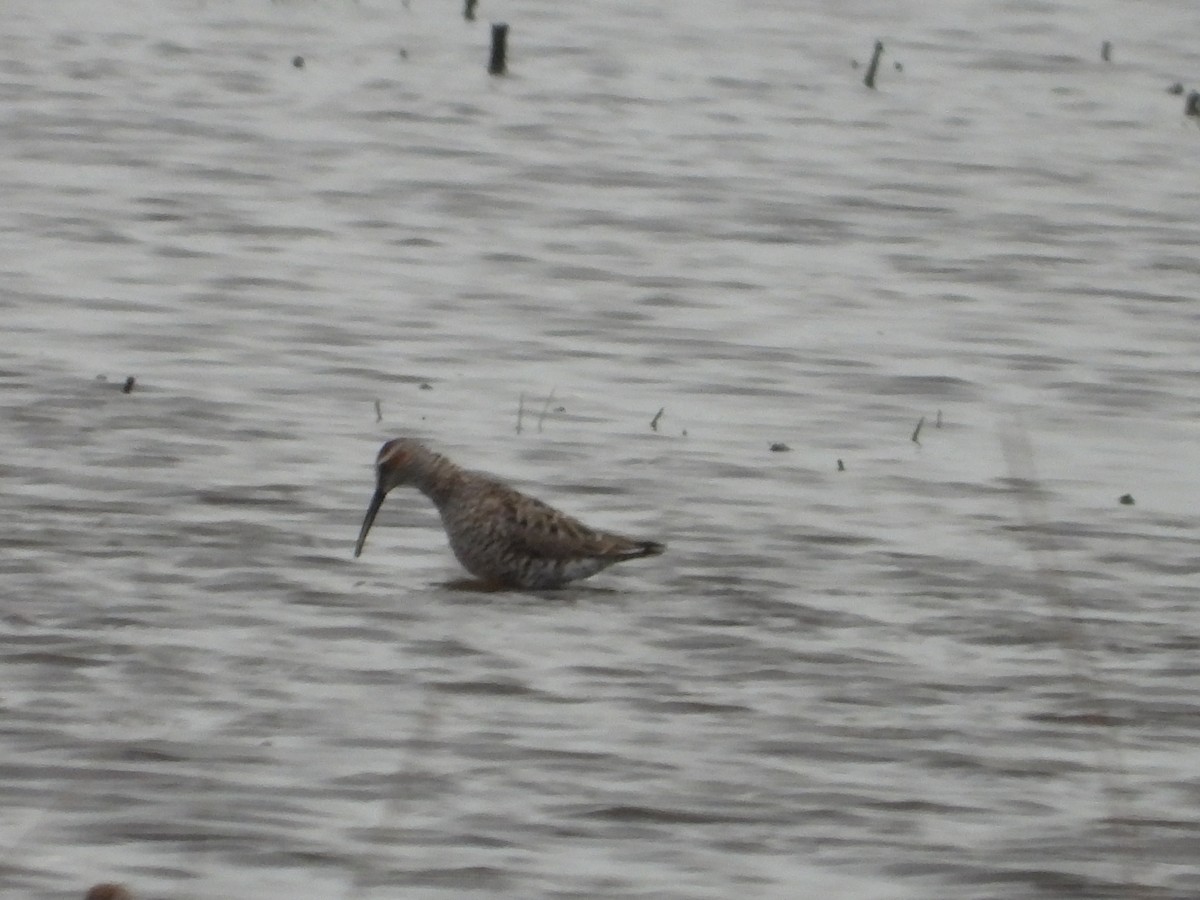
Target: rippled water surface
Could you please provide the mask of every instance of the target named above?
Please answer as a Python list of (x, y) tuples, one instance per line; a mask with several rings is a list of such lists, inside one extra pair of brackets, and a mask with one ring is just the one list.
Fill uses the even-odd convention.
[[(1200, 896), (1200, 622), (1198, 602), (1200, 133), (1168, 86), (1200, 84), (1196, 8), (1187, 2), (826, 3), (485, 0), (473, 24), (454, 0), (11, 2), (0, 31), (0, 225), (5, 241), (0, 300), (0, 548), (0, 884), (4, 898), (76, 898), (93, 881), (124, 880), (143, 898), (1125, 898)], [(465, 591), (430, 504), (414, 492), (392, 494), (361, 560), (351, 556), (381, 440), (417, 434), (466, 465), (494, 472), (595, 524), (667, 542), (670, 550), (553, 595)], [(488, 21), (510, 22), (510, 75), (487, 76)], [(861, 84), (874, 39), (886, 43), (876, 91)]]

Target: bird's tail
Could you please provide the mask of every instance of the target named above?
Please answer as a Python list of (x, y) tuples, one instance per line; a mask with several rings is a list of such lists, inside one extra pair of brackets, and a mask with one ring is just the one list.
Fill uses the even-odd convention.
[(650, 541), (637, 541), (629, 551), (626, 558), (630, 559), (660, 555), (666, 551), (666, 545), (661, 543)]

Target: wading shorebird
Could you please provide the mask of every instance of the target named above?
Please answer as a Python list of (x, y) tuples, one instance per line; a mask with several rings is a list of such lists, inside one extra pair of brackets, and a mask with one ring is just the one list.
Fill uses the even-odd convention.
[(384, 443), (376, 458), (377, 484), (359, 534), (353, 555), (360, 556), (369, 530), (388, 492), (399, 485), (412, 485), (429, 497), (438, 508), (452, 551), (465, 569), (490, 587), (549, 589), (590, 576), (621, 561), (662, 554), (666, 546), (591, 529), (573, 518), (484, 474), (467, 471), (413, 439), (398, 438)]

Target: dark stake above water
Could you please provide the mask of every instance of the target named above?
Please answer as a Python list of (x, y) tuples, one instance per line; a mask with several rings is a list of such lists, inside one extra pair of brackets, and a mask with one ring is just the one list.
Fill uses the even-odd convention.
[(1101, 52), (1101, 58), (1103, 62), (1111, 62), (1112, 42), (1107, 40), (1102, 43)]
[(465, 20), (470, 21), (475, 21), (475, 11), (477, 4), (477, 0), (465, 0), (464, 15)]
[(926, 418), (922, 416), (919, 420), (911, 436), (911, 441), (919, 445), (920, 443), (919, 437)]
[(1192, 117), (1200, 116), (1200, 91), (1193, 90), (1188, 95), (1185, 102), (1185, 115)]
[(869, 64), (864, 80), (864, 85), (871, 89), (876, 89), (875, 81), (878, 67), (884, 47), (881, 41), (877, 40), (875, 43), (873, 55)]
[(125, 381), (122, 390), (123, 393), (127, 394), (131, 393), (135, 385), (136, 381), (135, 376), (128, 376)]
[(504, 23), (497, 23), (492, 25), (492, 36), (491, 51), (488, 72), (493, 75), (503, 75), (507, 72), (506, 59), (506, 49), (508, 29), (508, 25)]

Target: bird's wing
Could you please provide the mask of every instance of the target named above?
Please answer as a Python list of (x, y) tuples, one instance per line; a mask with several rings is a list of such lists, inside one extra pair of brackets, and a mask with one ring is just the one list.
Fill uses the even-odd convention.
[(571, 560), (586, 557), (610, 557), (619, 560), (637, 547), (636, 541), (592, 529), (578, 520), (534, 498), (504, 486), (504, 490), (494, 492), (491, 497), (497, 534), (514, 548), (539, 558), (558, 560)]

